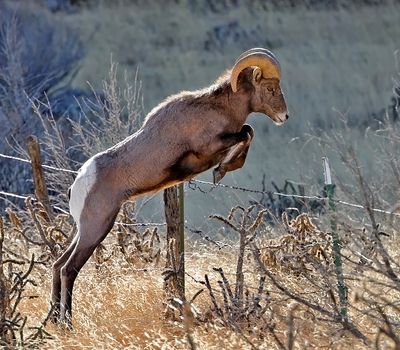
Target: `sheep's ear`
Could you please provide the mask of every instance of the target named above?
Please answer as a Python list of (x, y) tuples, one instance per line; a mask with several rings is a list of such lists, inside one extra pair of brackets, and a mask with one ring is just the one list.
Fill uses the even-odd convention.
[(262, 77), (262, 71), (259, 67), (255, 67), (253, 71), (253, 85), (257, 84), (261, 81)]

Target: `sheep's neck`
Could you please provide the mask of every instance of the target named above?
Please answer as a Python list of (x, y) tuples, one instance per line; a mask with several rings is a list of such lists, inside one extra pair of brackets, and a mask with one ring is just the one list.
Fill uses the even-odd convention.
[(215, 100), (215, 105), (222, 111), (224, 115), (228, 118), (233, 130), (236, 129), (240, 130), (244, 123), (245, 123), (248, 116), (251, 112), (250, 105), (250, 97), (247, 93), (240, 91), (233, 93), (229, 85), (224, 89), (225, 91), (217, 96), (214, 96)]

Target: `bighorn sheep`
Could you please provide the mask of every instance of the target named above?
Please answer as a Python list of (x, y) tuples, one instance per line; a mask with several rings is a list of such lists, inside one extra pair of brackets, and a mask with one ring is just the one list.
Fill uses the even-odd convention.
[(261, 48), (254, 48), (243, 53), (236, 61), (231, 71), (225, 72), (212, 86), (196, 91), (185, 91), (167, 98), (150, 112), (139, 130), (113, 147), (90, 158), (81, 168), (70, 190), (70, 211), (77, 225), (78, 231), (70, 245), (53, 266), (52, 302), (55, 308), (53, 321), (71, 322), (72, 293), (74, 282), (80, 270), (98, 245), (106, 236), (112, 227), (121, 205), (127, 199), (166, 188), (189, 179), (215, 166), (214, 173), (214, 183), (219, 182), (227, 171), (232, 171), (243, 166), (252, 139), (254, 135), (252, 127), (244, 122), (252, 111), (267, 114), (276, 124), (281, 125), (288, 119), (287, 108), (280, 86), (280, 68), (276, 57), (268, 50)]

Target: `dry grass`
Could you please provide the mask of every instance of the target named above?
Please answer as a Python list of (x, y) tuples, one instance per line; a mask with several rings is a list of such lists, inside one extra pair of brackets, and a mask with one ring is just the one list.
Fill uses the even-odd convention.
[[(197, 349), (293, 349), (358, 349), (373, 348), (379, 329), (386, 326), (376, 318), (372, 317), (370, 298), (375, 294), (375, 301), (379, 301), (379, 295), (384, 295), (389, 302), (396, 302), (400, 297), (399, 289), (395, 289), (381, 274), (368, 269), (363, 273), (353, 274), (349, 264), (346, 273), (349, 290), (349, 318), (370, 342), (369, 346), (344, 329), (339, 322), (334, 322), (322, 314), (289, 297), (278, 288), (267, 278), (260, 303), (266, 310), (265, 316), (251, 324), (240, 323), (240, 329), (231, 328), (217, 319), (207, 292), (201, 293), (193, 304), (196, 320), (192, 322), (166, 321), (163, 316), (165, 311), (162, 273), (165, 263), (164, 258), (146, 263), (139, 259), (134, 263), (121, 253), (117, 227), (104, 242), (103, 255), (109, 257), (99, 264), (99, 260), (91, 258), (80, 273), (74, 289), (73, 332), (51, 324), (46, 325), (46, 330), (53, 338), (40, 345), (42, 349), (64, 348), (69, 349), (91, 348), (100, 349), (189, 349), (185, 327), (189, 329)], [(218, 250), (214, 245), (191, 243), (186, 251), (186, 293), (189, 300), (201, 289), (206, 289), (201, 282), (207, 273), (218, 302), (223, 302), (218, 283), (220, 276), (213, 268), (222, 268), (228, 280), (233, 281), (235, 276), (238, 247), (233, 246)], [(290, 292), (329, 310), (332, 306), (327, 290), (319, 286), (323, 279), (317, 272), (305, 270), (301, 273), (291, 268), (282, 269), (270, 267), (274, 278)], [(38, 285), (28, 287), (24, 296), (37, 296), (33, 298), (24, 298), (18, 308), (21, 313), (28, 316), (28, 326), (38, 326), (47, 315), (51, 275), (50, 265), (37, 264), (30, 276)], [(244, 269), (245, 290), (251, 295), (258, 288), (260, 275), (249, 251), (245, 256)], [(23, 254), (43, 252), (44, 248), (30, 245), (18, 238), (8, 224), (5, 234), (6, 238), (4, 244)], [(399, 260), (398, 237), (384, 243), (394, 261)], [(389, 306), (385, 310), (395, 325), (400, 322), (400, 314)], [(383, 335), (378, 343), (381, 349), (394, 349), (394, 344)], [(310, 231), (316, 230), (315, 226), (308, 222)], [(303, 217), (297, 223), (306, 222)], [(291, 221), (292, 229), (296, 222)]]
[[(315, 269), (294, 269), (292, 264), (287, 264), (284, 269), (267, 264), (269, 275), (263, 273), (248, 246), (245, 250), (243, 265), (244, 295), (253, 301), (263, 276), (265, 280), (259, 304), (264, 313), (259, 317), (244, 317), (238, 322), (227, 322), (223, 315), (218, 317), (209, 293), (202, 282), (207, 274), (218, 305), (224, 305), (224, 291), (221, 287), (221, 274), (212, 268), (222, 269), (232, 288), (237, 277), (238, 248), (236, 240), (218, 251), (214, 245), (189, 243), (186, 255), (186, 292), (189, 300), (201, 289), (205, 290), (193, 303), (196, 320), (191, 320), (192, 314), (188, 311), (185, 321), (166, 321), (163, 316), (165, 310), (162, 273), (165, 265), (165, 234), (161, 229), (158, 233), (162, 242), (144, 237), (144, 233), (127, 232), (121, 227), (116, 227), (95, 255), (83, 269), (75, 285), (73, 315), (74, 331), (69, 331), (48, 323), (46, 329), (52, 336), (40, 348), (153, 349), (189, 349), (187, 330), (198, 349), (302, 349), (395, 348), (393, 343), (386, 334), (392, 325), (395, 336), (400, 337), (399, 287), (383, 273), (380, 258), (367, 256), (372, 263), (360, 266), (352, 261), (360, 250), (352, 236), (344, 253), (346, 282), (349, 289), (349, 317), (355, 329), (365, 337), (363, 342), (337, 318), (337, 296), (333, 268), (313, 262)], [(71, 22), (79, 23), (82, 30), (91, 35), (94, 23), (98, 26), (93, 38), (95, 44), (84, 64), (92, 66), (82, 71), (77, 80), (95, 80), (91, 75), (103, 70), (93, 63), (103, 59), (108, 63), (110, 57), (102, 51), (101, 40), (115, 41), (115, 32), (126, 39), (122, 48), (115, 46), (117, 58), (124, 69), (145, 60), (147, 67), (142, 70), (147, 89), (155, 88), (148, 100), (157, 101), (167, 93), (184, 88), (197, 87), (212, 80), (226, 65), (226, 57), (236, 57), (238, 48), (236, 43), (204, 52), (201, 44), (209, 31), (209, 24), (202, 15), (193, 20), (186, 7), (167, 23), (160, 24), (155, 31), (148, 18), (168, 17), (164, 8), (143, 7), (136, 11), (121, 3), (114, 7), (100, 7), (94, 11), (86, 10), (68, 17)], [(360, 78), (345, 83), (351, 89), (364, 91), (368, 67), (360, 62), (365, 57), (382, 63), (374, 73), (387, 83), (391, 58), (381, 58), (381, 32), (374, 30), (374, 45), (367, 50), (361, 41), (358, 58), (348, 49), (360, 34), (354, 27), (360, 24), (372, 29), (377, 16), (372, 16), (368, 8), (355, 13), (336, 13), (336, 18), (329, 12), (267, 13), (256, 20), (254, 13), (230, 9), (231, 20), (241, 17), (240, 24), (245, 27), (251, 22), (260, 33), (266, 32), (278, 41), (277, 51), (292, 80), (287, 92), (297, 91), (294, 111), (299, 115), (310, 115), (310, 121), (328, 113), (325, 108), (336, 105), (334, 91), (339, 90), (342, 102), (343, 79), (352, 68), (344, 63), (355, 61)], [(37, 221), (44, 229), (40, 235), (28, 215), (18, 214), (20, 221), (13, 217), (13, 224), (7, 223), (4, 247), (26, 258), (33, 253), (44, 264), (36, 264), (30, 277), (37, 284), (28, 285), (18, 309), (28, 320), (25, 331), (40, 324), (48, 313), (52, 261), (66, 243), (63, 235), (54, 247), (50, 239), (55, 231), (38, 214)], [(267, 140), (276, 147), (266, 147), (265, 138), (259, 137), (254, 145), (265, 152), (259, 158), (268, 159), (279, 178), (298, 167), (298, 172), (309, 176), (311, 156), (313, 165), (320, 161), (320, 153), (306, 154), (307, 145), (299, 153), (297, 140), (288, 146), (279, 131)], [(238, 196), (216, 189), (211, 195), (202, 197), (195, 191), (188, 193), (188, 215), (191, 224), (205, 224), (201, 207), (208, 214), (238, 202)], [(397, 230), (383, 243), (395, 271), (399, 275), (399, 258)], [(187, 51), (182, 53), (180, 41), (163, 41), (160, 31), (170, 36), (171, 29), (185, 36)], [(265, 162), (249, 158), (248, 168), (252, 171), (247, 176), (264, 173)], [(293, 249), (282, 250), (274, 264), (287, 257), (311, 253), (306, 249)], [(340, 37), (350, 40), (339, 47), (329, 31), (338, 24)], [(381, 14), (389, 24), (396, 17), (392, 7), (384, 7)], [(366, 95), (377, 95), (376, 106), (382, 106), (381, 90), (376, 83)], [(315, 68), (313, 59), (317, 57), (329, 63), (329, 68)], [(284, 240), (295, 224), (288, 221), (281, 233)], [(352, 104), (360, 106), (356, 114), (365, 112), (362, 100), (353, 99)], [(40, 244), (27, 243), (21, 232), (31, 239), (40, 240)], [(316, 28), (314, 22), (318, 17), (318, 23), (329, 24), (326, 29)], [(350, 225), (350, 233), (360, 238), (360, 232)], [(250, 46), (265, 46), (258, 38)], [(26, 265), (13, 266), (14, 271), (26, 269)], [(70, 237), (71, 227), (67, 227), (63, 233)], [(340, 107), (347, 108), (350, 103), (346, 99)], [(179, 25), (196, 31), (179, 30)], [(314, 91), (321, 91), (324, 96), (312, 95)], [(211, 65), (215, 71), (200, 69)], [(215, 15), (219, 25), (226, 23)], [(120, 113), (119, 104), (115, 105), (118, 118)], [(395, 38), (395, 32), (384, 37)], [(287, 43), (279, 48), (279, 40)], [(250, 199), (247, 193), (242, 203)], [(309, 229), (319, 232), (312, 224)], [(305, 124), (303, 119), (294, 125)], [(64, 187), (68, 181), (59, 181)], [(241, 238), (248, 239), (246, 231)], [(290, 158), (282, 155), (290, 152)], [(268, 236), (269, 232), (257, 232)], [(157, 255), (159, 247), (163, 255)], [(302, 86), (306, 79), (308, 87)]]
[[(82, 348), (86, 347), (99, 349), (104, 348), (122, 349), (127, 348), (184, 349), (188, 347), (182, 324), (163, 321), (162, 316), (164, 310), (161, 271), (139, 272), (130, 267), (121, 267), (116, 259), (104, 272), (97, 272), (92, 262), (81, 273), (75, 288), (74, 331), (69, 332), (50, 325), (46, 329), (55, 337), (41, 348)], [(303, 308), (297, 307), (296, 314), (297, 348), (346, 348), (350, 346), (361, 349), (365, 347), (363, 343), (340, 331), (340, 327), (332, 326), (317, 321), (315, 316)], [(193, 331), (194, 340), (200, 349), (234, 349), (250, 347), (239, 334), (217, 324), (204, 324), (195, 327)], [(32, 325), (38, 324), (47, 313), (50, 275), (51, 271), (47, 269), (41, 275), (41, 279), (35, 274), (40, 286), (31, 291), (40, 298), (24, 301), (20, 310), (29, 316)], [(192, 256), (188, 261), (188, 272), (200, 276), (210, 272), (211, 266), (223, 266), (226, 271), (234, 265), (233, 254), (208, 254), (204, 252)], [(296, 304), (285, 299), (275, 303), (274, 308), (281, 323), (276, 326), (278, 336), (284, 340), (287, 330), (286, 319), (290, 311)], [(269, 346), (274, 349), (274, 341), (270, 335), (266, 334), (264, 340), (253, 341), (259, 346)], [(297, 277), (285, 277), (299, 292), (301, 280)], [(208, 307), (208, 301), (204, 298), (197, 301), (198, 307), (204, 313)], [(373, 336), (378, 330), (369, 321), (363, 325)], [(189, 283), (187, 294), (191, 295), (199, 287), (195, 284)], [(359, 319), (361, 324), (364, 319)]]

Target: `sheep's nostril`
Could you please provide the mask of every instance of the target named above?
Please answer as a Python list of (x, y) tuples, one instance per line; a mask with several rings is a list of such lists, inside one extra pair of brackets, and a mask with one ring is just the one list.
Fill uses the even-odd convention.
[(290, 119), (289, 118), (289, 115), (287, 113), (286, 115), (286, 120)]

